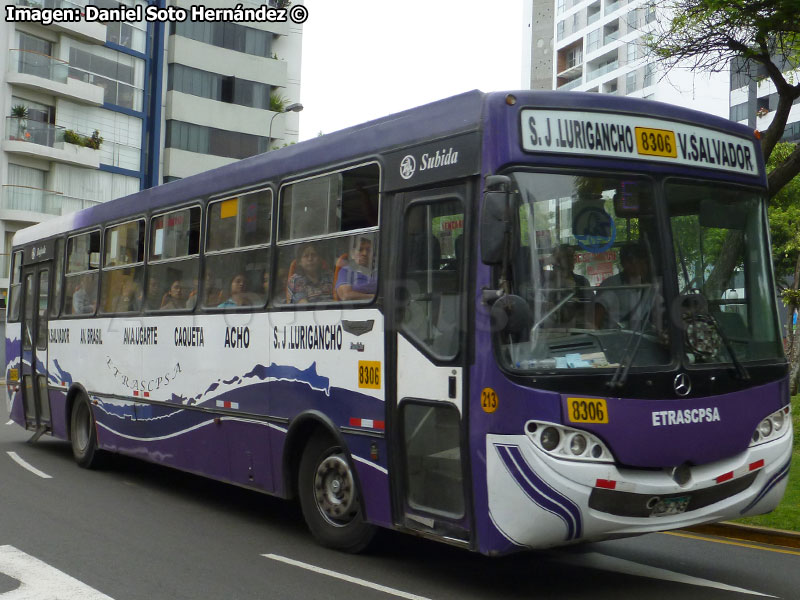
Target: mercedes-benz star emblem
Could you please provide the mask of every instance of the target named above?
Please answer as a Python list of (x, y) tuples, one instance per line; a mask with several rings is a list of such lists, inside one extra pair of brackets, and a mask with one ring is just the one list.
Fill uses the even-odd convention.
[(689, 377), (686, 373), (679, 373), (675, 378), (673, 383), (674, 389), (677, 395), (683, 397), (687, 396), (691, 391), (691, 381)]

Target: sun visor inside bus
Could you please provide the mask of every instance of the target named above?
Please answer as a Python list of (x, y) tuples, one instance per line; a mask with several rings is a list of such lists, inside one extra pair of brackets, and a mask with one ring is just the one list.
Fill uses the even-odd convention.
[(746, 225), (746, 212), (749, 208), (748, 205), (723, 202), (711, 198), (707, 198), (700, 201), (699, 220), (700, 226), (708, 228), (731, 229), (744, 230)]

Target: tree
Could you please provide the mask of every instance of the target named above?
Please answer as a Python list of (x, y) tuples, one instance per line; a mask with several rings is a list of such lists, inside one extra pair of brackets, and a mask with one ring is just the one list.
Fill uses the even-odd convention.
[[(800, 221), (800, 177), (796, 177), (773, 197), (769, 210), (769, 214), (773, 251), (773, 260), (782, 298), (789, 311), (790, 318), (787, 354), (791, 362), (790, 381), (790, 388), (793, 394), (797, 392), (800, 375), (800, 341), (791, 327), (791, 315), (800, 308), (800, 230), (797, 225)], [(767, 166), (769, 170), (782, 163), (796, 148), (791, 144), (781, 143), (776, 146)]]
[[(671, 0), (665, 3), (659, 2), (674, 17), (660, 22), (646, 40), (648, 51), (668, 70), (678, 66), (688, 66), (693, 70), (716, 72), (724, 71), (733, 60), (743, 69), (767, 77), (775, 85), (779, 100), (772, 122), (766, 131), (761, 134), (761, 146), (765, 160), (769, 160), (785, 129), (788, 116), (794, 101), (800, 97), (800, 83), (786, 73), (800, 65), (800, 23), (797, 0)], [(776, 194), (800, 172), (800, 144), (773, 168), (768, 177), (770, 198)]]

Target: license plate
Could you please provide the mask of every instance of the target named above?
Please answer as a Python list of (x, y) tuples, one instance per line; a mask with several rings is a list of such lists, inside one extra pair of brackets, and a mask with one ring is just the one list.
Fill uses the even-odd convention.
[(567, 416), (570, 422), (577, 423), (608, 423), (609, 421), (606, 400), (597, 398), (587, 398), (569, 397), (567, 400)]
[(658, 501), (653, 508), (651, 512), (651, 516), (656, 517), (680, 514), (686, 511), (691, 497), (687, 496), (681, 497), (665, 498)]
[(666, 157), (677, 158), (677, 150), (675, 134), (672, 130), (666, 130), (650, 128), (636, 127), (635, 131), (638, 153), (644, 155), (659, 156)]

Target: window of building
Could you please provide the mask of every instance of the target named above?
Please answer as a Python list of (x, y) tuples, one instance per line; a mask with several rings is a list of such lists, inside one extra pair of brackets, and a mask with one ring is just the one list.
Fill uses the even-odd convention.
[(104, 102), (138, 111), (142, 111), (142, 91), (144, 84), (144, 60), (108, 48), (72, 41), (70, 46), (69, 69), (69, 76), (104, 88)]
[(654, 76), (654, 66), (652, 63), (648, 63), (645, 67), (644, 74), (643, 87), (648, 87), (653, 85), (654, 81), (653, 82)]
[(144, 246), (145, 224), (144, 218), (134, 221), (106, 228), (105, 235), (102, 285), (100, 302), (102, 312), (112, 313), (138, 312), (142, 306), (144, 271)]
[(379, 211), (379, 189), (380, 171), (378, 165), (370, 164), (288, 185), (281, 190), (279, 221), (279, 266), (273, 296), (277, 302), (305, 303), (336, 300), (351, 301), (368, 301), (374, 296), (377, 286), (377, 231)]
[(746, 121), (748, 118), (748, 104), (749, 103), (746, 102), (730, 107), (730, 120), (738, 122), (742, 121)]
[(224, 199), (209, 204), (207, 221), (204, 283), (205, 293), (203, 306), (207, 308), (237, 309), (264, 305), (269, 296), (270, 274), (270, 254), (272, 202), (272, 190), (265, 189)]
[(268, 58), (272, 56), (271, 49), (273, 34), (269, 32), (258, 30), (235, 23), (225, 22), (214, 23), (210, 22), (196, 22), (188, 21), (172, 23), (171, 33), (211, 45), (257, 56)]
[(598, 49), (600, 47), (601, 33), (601, 29), (599, 28), (588, 33), (586, 38), (587, 46), (587, 52), (591, 52)]
[(271, 86), (261, 83), (209, 72), (177, 64), (170, 64), (168, 75), (168, 89), (223, 102), (263, 109), (269, 109)]
[(630, 94), (636, 91), (636, 85), (637, 81), (636, 72), (632, 72), (626, 74), (626, 94)]
[(560, 40), (559, 41), (563, 39), (565, 35), (565, 21), (562, 20), (557, 23), (557, 40)]
[(23, 32), (19, 32), (19, 46), (17, 70), (20, 73), (32, 75), (48, 79), (51, 79), (53, 47), (53, 43), (49, 41)]
[(187, 151), (239, 159), (244, 158), (267, 151), (269, 139), (266, 137), (207, 127), (168, 119), (165, 146), (169, 148), (175, 148)]
[(94, 313), (97, 302), (98, 271), (100, 263), (100, 231), (96, 231), (71, 237), (67, 241), (67, 258), (65, 282), (64, 308), (62, 315), (85, 315)]
[(638, 46), (637, 41), (632, 41), (627, 44), (627, 62), (630, 63), (634, 62), (637, 58), (638, 51)]
[(190, 310), (195, 307), (198, 292), (201, 207), (191, 207), (152, 217), (150, 228), (146, 305), (149, 310)]

